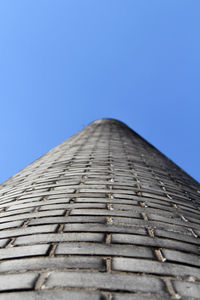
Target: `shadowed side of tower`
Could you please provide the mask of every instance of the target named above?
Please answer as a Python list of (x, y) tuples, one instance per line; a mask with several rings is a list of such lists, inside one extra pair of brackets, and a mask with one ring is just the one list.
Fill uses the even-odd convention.
[(121, 122), (111, 119), (103, 119), (94, 122), (74, 136), (67, 140), (9, 179), (0, 186), (0, 299), (83, 299), (100, 300), (157, 299), (199, 299), (200, 291), (200, 230), (199, 219), (200, 213), (199, 196), (200, 188), (199, 184), (151, 145)]

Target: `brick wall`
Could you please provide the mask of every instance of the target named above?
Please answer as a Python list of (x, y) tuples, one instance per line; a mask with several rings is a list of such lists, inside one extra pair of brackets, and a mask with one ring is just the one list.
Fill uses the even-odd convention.
[(102, 119), (93, 123), (74, 136), (58, 146), (12, 177), (0, 186), (0, 299), (93, 299), (97, 300), (160, 299), (200, 299), (200, 239), (200, 225), (199, 184), (164, 156), (157, 150), (122, 123), (115, 120)]

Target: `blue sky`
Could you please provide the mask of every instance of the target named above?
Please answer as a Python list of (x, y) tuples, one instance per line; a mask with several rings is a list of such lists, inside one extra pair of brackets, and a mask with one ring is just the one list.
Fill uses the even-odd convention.
[(0, 0), (0, 104), (1, 109), (0, 126), (1, 143), (0, 152), (0, 183), (67, 138), (74, 134), (92, 121), (104, 117), (110, 117), (119, 119), (127, 124), (165, 154), (196, 179), (200, 180), (199, 158), (200, 146), (199, 130), (200, 90), (200, 0), (64, 0)]

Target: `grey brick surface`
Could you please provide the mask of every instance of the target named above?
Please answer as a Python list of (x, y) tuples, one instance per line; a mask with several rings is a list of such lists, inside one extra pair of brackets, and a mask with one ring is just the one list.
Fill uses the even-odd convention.
[(24, 220), (20, 221), (17, 221), (11, 222), (0, 224), (0, 230), (12, 228), (15, 228), (23, 225), (24, 221)]
[(20, 289), (24, 290), (28, 289), (32, 289), (34, 285), (35, 280), (37, 279), (38, 275), (37, 273), (27, 273), (23, 274), (14, 274), (4, 275), (0, 275), (0, 291), (16, 290), (20, 290)]
[(143, 294), (139, 293), (135, 294), (131, 293), (126, 294), (122, 293), (117, 293), (119, 294), (112, 294), (112, 300), (159, 300), (170, 299), (169, 296), (160, 295), (155, 293), (156, 294), (151, 293), (150, 295), (148, 294)]
[(146, 231), (144, 228), (136, 227), (130, 226), (132, 227), (123, 226), (119, 226), (107, 224), (91, 224), (93, 225), (89, 224), (73, 223), (74, 224), (68, 224), (64, 225), (64, 227), (63, 231), (66, 232), (95, 232), (114, 233), (128, 233), (142, 235), (146, 235)]
[(2, 248), (6, 246), (8, 244), (9, 240), (10, 239), (4, 239), (0, 240), (0, 248)]
[(175, 262), (178, 262), (186, 264), (193, 265), (199, 267), (200, 267), (200, 257), (199, 255), (195, 255), (186, 253), (180, 253), (179, 251), (175, 251), (166, 249), (163, 249), (163, 253), (167, 260)]
[(70, 214), (71, 215), (82, 215), (80, 216), (89, 215), (96, 216), (94, 215), (101, 216), (122, 216), (139, 218), (140, 216), (140, 214), (136, 212), (137, 213), (130, 211), (119, 211), (113, 210), (113, 211), (101, 209), (73, 209)]
[(101, 293), (90, 292), (80, 291), (82, 292), (75, 291), (71, 291), (63, 290), (65, 291), (60, 290), (54, 291), (55, 290), (51, 290), (49, 291), (45, 291), (25, 292), (17, 292), (4, 294), (0, 294), (0, 299), (3, 300), (19, 300), (23, 299), (30, 300), (89, 300), (87, 299), (94, 300), (107, 300), (107, 297)]
[(159, 274), (173, 276), (192, 276), (200, 280), (200, 273), (198, 268), (191, 267), (183, 265), (168, 263), (163, 264), (162, 262), (154, 261), (149, 261), (142, 259), (125, 258), (118, 257), (114, 257), (112, 261), (112, 269), (115, 270), (127, 272), (142, 273), (144, 272), (148, 274)]
[(67, 203), (63, 204), (54, 204), (54, 205), (50, 203), (51, 204), (49, 204), (50, 200), (48, 203), (49, 205), (45, 205), (41, 206), (40, 211), (45, 210), (58, 209), (60, 208), (65, 209), (82, 208), (80, 207), (87, 208), (106, 208), (106, 204), (100, 203), (81, 203), (65, 204)]
[(115, 243), (125, 244), (142, 245), (150, 246), (158, 248), (170, 248), (174, 249), (174, 248), (178, 250), (192, 252), (200, 255), (200, 251), (198, 246), (187, 243), (174, 241), (175, 240), (168, 240), (157, 238), (152, 238), (147, 236), (143, 236), (126, 234), (113, 234), (112, 237), (112, 242)]
[(6, 217), (12, 216), (13, 215), (17, 215), (15, 214), (19, 215), (24, 213), (28, 213), (33, 211), (32, 210), (31, 208), (20, 208), (22, 209), (18, 209), (13, 212), (14, 211), (9, 211), (7, 210), (6, 212), (2, 211), (1, 214), (1, 218)]
[[(57, 226), (58, 225), (45, 225), (41, 226), (34, 226), (30, 227), (20, 228), (9, 230), (0, 231), (0, 239), (7, 237), (7, 238), (27, 235), (32, 235), (38, 233), (53, 232), (56, 230)], [(0, 241), (1, 244), (1, 240)]]
[(15, 272), (31, 270), (47, 270), (76, 269), (90, 269), (102, 271), (105, 271), (106, 267), (105, 263), (105, 259), (99, 257), (85, 256), (71, 256), (67, 257), (47, 257), (25, 258), (14, 260), (15, 259), (9, 260), (5, 260), (1, 262), (0, 267), (0, 272)]
[(41, 255), (45, 255), (46, 254), (48, 249), (49, 249), (49, 245), (44, 244), (42, 245), (34, 245), (30, 246), (6, 248), (0, 249), (0, 259), (4, 259), (20, 257), (33, 256)]
[(135, 292), (140, 291), (147, 292), (151, 292), (152, 290), (156, 292), (160, 292), (160, 294), (165, 294), (162, 292), (164, 284), (163, 284), (162, 280), (156, 278), (152, 278), (145, 276), (125, 275), (118, 274), (100, 273), (76, 272), (55, 272), (51, 273), (44, 287), (52, 288), (53, 287), (73, 287), (98, 288), (108, 290), (119, 290), (126, 291), (133, 291)]
[(107, 221), (105, 217), (93, 216), (68, 216), (66, 217), (54, 217), (38, 218), (32, 219), (29, 223), (29, 225), (35, 225), (54, 224), (58, 224), (63, 223), (61, 224), (70, 223), (106, 223), (106, 221)]
[(200, 297), (200, 287), (199, 283), (186, 282), (174, 281), (173, 284), (176, 290), (180, 296), (183, 296), (187, 298), (185, 299), (194, 299), (192, 298), (199, 299)]
[[(136, 226), (146, 227), (148, 226), (154, 228), (156, 231), (156, 229), (172, 231), (177, 232), (181, 232), (184, 234), (190, 234), (187, 232), (188, 224), (188, 223), (183, 224), (185, 225), (177, 225), (163, 222), (157, 221), (146, 221), (141, 219), (124, 217), (117, 217), (113, 216), (113, 223), (116, 224), (122, 224)], [(198, 228), (198, 226), (196, 226), (192, 229), (196, 231), (196, 228)], [(191, 228), (194, 226), (192, 225), (190, 228)]]
[(90, 255), (111, 256), (121, 256), (138, 257), (153, 258), (153, 253), (151, 249), (143, 247), (139, 247), (134, 245), (123, 245), (105, 244), (83, 243), (68, 243), (70, 244), (62, 243), (64, 244), (59, 244), (57, 248), (55, 253), (58, 254), (68, 254), (66, 255), (73, 254)]
[(180, 241), (189, 243), (194, 244), (200, 245), (200, 239), (193, 236), (192, 236), (191, 232), (187, 231), (189, 232), (186, 234), (181, 233), (183, 232), (174, 232), (163, 230), (155, 229), (155, 235), (159, 237), (170, 238), (168, 239), (178, 240)]
[(199, 299), (200, 265), (200, 185), (183, 171), (124, 124), (115, 120), (103, 119), (94, 122), (74, 136), (67, 140), (3, 183), (0, 188), (0, 299), (93, 299), (97, 300), (170, 299)]
[[(42, 207), (47, 205), (50, 204), (56, 203), (56, 204), (60, 203), (60, 202), (65, 204), (68, 203), (69, 199), (65, 199), (67, 198), (60, 200), (56, 200), (46, 201), (48, 200), (40, 201), (34, 201), (33, 203), (32, 199), (28, 199), (28, 201), (24, 202), (24, 200), (22, 201), (17, 201), (17, 203), (15, 205), (11, 206), (9, 206), (7, 210), (10, 211), (14, 211), (14, 213), (18, 210), (24, 207), (32, 208), (33, 209), (35, 207)], [(51, 204), (50, 207), (51, 209)]]
[(95, 242), (103, 242), (105, 239), (105, 235), (100, 233), (59, 233), (51, 234), (53, 233), (49, 233), (47, 234), (40, 234), (31, 236), (27, 236), (19, 237), (15, 240), (14, 244), (16, 245), (20, 245), (44, 243), (49, 243), (54, 242), (52, 243), (59, 242), (73, 242), (77, 241), (82, 242), (90, 242), (88, 241)]
[(30, 212), (29, 214), (25, 213), (27, 214), (12, 215), (14, 216), (4, 217), (0, 218), (0, 223), (15, 221), (20, 220), (24, 220), (34, 218), (38, 218), (46, 216), (62, 216), (64, 214), (65, 210), (51, 210), (53, 211), (32, 213)]

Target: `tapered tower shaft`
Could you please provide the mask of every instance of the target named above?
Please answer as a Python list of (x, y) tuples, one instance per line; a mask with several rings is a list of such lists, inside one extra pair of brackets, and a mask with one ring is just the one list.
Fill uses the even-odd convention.
[(200, 276), (199, 241), (200, 229), (199, 223), (200, 211), (199, 201), (200, 189), (199, 184), (151, 145), (122, 123), (111, 119), (103, 119), (94, 122), (74, 136), (64, 142), (9, 179), (0, 186), (0, 299), (126, 299), (187, 299), (191, 297), (198, 298), (200, 294)]

